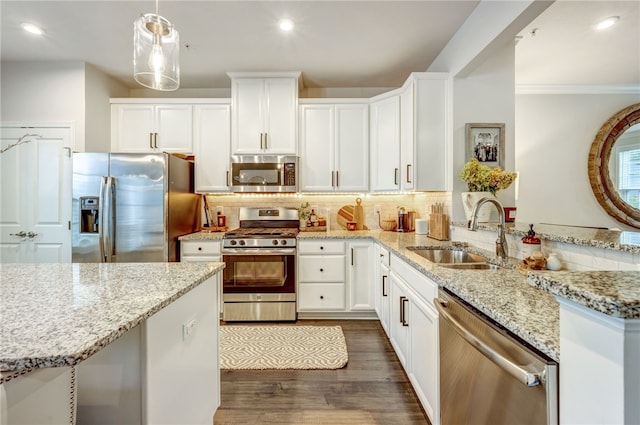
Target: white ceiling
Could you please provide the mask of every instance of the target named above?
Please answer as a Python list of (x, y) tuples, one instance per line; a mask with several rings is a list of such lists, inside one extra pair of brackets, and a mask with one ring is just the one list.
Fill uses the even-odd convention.
[[(182, 47), (180, 56), (182, 88), (224, 88), (230, 85), (226, 71), (302, 71), (304, 86), (309, 87), (399, 87), (411, 71), (425, 71), (477, 4), (477, 0), (369, 1), (218, 1), (160, 0), (160, 14), (171, 21), (179, 31)], [(524, 84), (640, 84), (640, 1), (560, 1), (552, 5), (520, 33), (522, 37), (516, 48), (516, 82)], [(1, 43), (0, 60), (5, 61), (86, 61), (134, 88), (139, 88), (131, 77), (133, 21), (142, 13), (155, 12), (155, 3), (151, 0), (142, 2), (77, 0), (73, 1), (2, 1), (0, 5), (1, 23)], [(591, 28), (595, 21), (610, 15), (621, 16), (619, 25), (598, 35)], [(46, 35), (40, 38), (25, 33), (20, 27), (21, 22), (33, 22), (45, 27)], [(292, 18), (296, 26), (292, 33), (281, 33), (276, 26), (280, 17)], [(534, 38), (528, 34), (533, 28), (538, 28)]]

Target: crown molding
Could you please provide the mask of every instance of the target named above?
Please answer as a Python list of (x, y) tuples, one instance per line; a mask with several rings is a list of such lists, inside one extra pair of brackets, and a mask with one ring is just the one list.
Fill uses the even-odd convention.
[(515, 95), (524, 94), (640, 94), (640, 84), (621, 84), (599, 85), (556, 84), (515, 84)]

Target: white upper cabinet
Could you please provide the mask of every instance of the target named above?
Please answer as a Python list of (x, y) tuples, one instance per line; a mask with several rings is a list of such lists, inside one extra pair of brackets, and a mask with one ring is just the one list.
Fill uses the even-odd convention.
[(301, 178), (300, 190), (313, 192), (336, 191), (352, 192), (368, 190), (368, 145), (368, 104), (356, 103), (336, 104), (328, 100), (321, 103), (301, 104), (299, 111), (300, 120)]
[(257, 74), (249, 73), (228, 73), (232, 80), (232, 154), (297, 154), (296, 131), (297, 120), (298, 78), (301, 73), (276, 73), (261, 77)]
[(191, 104), (170, 103), (166, 104), (122, 103), (111, 103), (111, 152), (168, 152), (193, 153), (193, 108)]
[(370, 137), (371, 159), (371, 191), (375, 192), (384, 191), (396, 191), (400, 189), (401, 176), (400, 171), (400, 95), (396, 95), (373, 101), (370, 106), (370, 123), (371, 133)]
[(414, 98), (413, 85), (403, 91), (400, 96), (401, 108), (400, 154), (400, 189), (405, 191), (414, 190), (415, 170), (415, 154), (414, 135), (413, 124), (414, 126), (413, 106)]
[[(449, 99), (451, 91), (448, 73), (414, 73), (408, 78), (405, 88), (402, 106), (402, 138), (404, 175), (402, 180), (403, 190), (413, 189), (423, 191), (450, 191), (452, 179), (451, 154), (451, 104)], [(411, 183), (407, 182), (409, 175), (413, 179)]]
[(230, 131), (231, 125), (231, 108), (230, 101), (218, 104), (194, 105), (194, 126), (195, 186), (196, 192), (229, 192), (230, 145), (231, 141)]

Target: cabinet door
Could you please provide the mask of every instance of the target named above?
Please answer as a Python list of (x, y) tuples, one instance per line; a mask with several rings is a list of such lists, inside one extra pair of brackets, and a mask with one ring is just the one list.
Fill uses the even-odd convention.
[(410, 349), (409, 362), (410, 360), (409, 376), (415, 391), (432, 424), (437, 425), (439, 421), (439, 360), (438, 337), (438, 315), (433, 309), (414, 298), (410, 303), (408, 315), (409, 319)]
[(400, 107), (399, 96), (394, 97), (371, 103), (371, 120), (370, 124), (371, 130), (371, 191), (397, 191), (400, 187)]
[(414, 100), (413, 83), (400, 95), (401, 105), (401, 131), (400, 162), (401, 166), (400, 173), (400, 182), (401, 190), (414, 190), (414, 175), (415, 171), (414, 162), (414, 108), (413, 104)]
[(155, 131), (157, 134), (157, 139), (154, 147), (163, 152), (193, 153), (193, 106), (182, 104), (155, 105)]
[(416, 190), (441, 191), (451, 191), (452, 174), (450, 157), (451, 144), (449, 110), (449, 84), (446, 74), (441, 75), (435, 75), (430, 79), (418, 80), (417, 87), (414, 91), (416, 97), (414, 103), (416, 110), (414, 111), (415, 129), (414, 141), (415, 145), (417, 166), (415, 172), (415, 186)]
[(348, 286), (350, 290), (350, 297), (349, 301), (351, 310), (368, 311), (374, 310), (374, 284), (373, 261), (373, 247), (371, 242), (351, 242), (349, 245), (348, 255), (350, 256)]
[(112, 114), (112, 128), (111, 132), (112, 136), (111, 148), (112, 152), (154, 152), (154, 132), (155, 110), (153, 105), (137, 104), (115, 104), (111, 106)]
[(232, 80), (232, 150), (233, 154), (245, 154), (262, 153), (262, 133), (264, 133), (264, 83), (263, 79), (236, 79)]
[(265, 80), (265, 112), (264, 131), (266, 135), (263, 147), (266, 152), (274, 154), (288, 154), (295, 155), (297, 152), (296, 136), (297, 120), (297, 83), (295, 79), (291, 78), (269, 78)]
[(380, 289), (377, 300), (377, 310), (379, 319), (383, 328), (388, 336), (390, 336), (390, 302), (391, 298), (390, 291), (390, 269), (385, 265), (380, 262), (380, 272), (378, 281), (375, 286)]
[(335, 110), (335, 141), (336, 145), (335, 168), (337, 172), (335, 185), (338, 190), (350, 192), (359, 191), (368, 191), (369, 160), (368, 105), (364, 104), (345, 105), (336, 105)]
[(390, 274), (390, 314), (389, 325), (391, 333), (390, 338), (393, 347), (403, 367), (408, 371), (409, 327), (407, 312), (409, 305), (408, 291), (403, 281), (392, 272)]
[(325, 104), (319, 105), (300, 105), (300, 142), (301, 154), (300, 159), (301, 191), (332, 191), (335, 185), (334, 150), (334, 106)]
[(230, 146), (231, 140), (230, 135), (231, 117), (229, 104), (218, 104), (214, 105), (196, 105), (194, 109), (195, 115), (194, 123), (195, 187), (196, 192), (224, 192), (229, 191), (228, 178), (229, 180)]

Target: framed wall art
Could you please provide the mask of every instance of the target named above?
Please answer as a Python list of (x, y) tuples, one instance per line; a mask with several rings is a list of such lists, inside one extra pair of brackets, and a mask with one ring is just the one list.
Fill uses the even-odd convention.
[(465, 127), (466, 133), (466, 161), (476, 158), (482, 164), (492, 167), (500, 166), (504, 170), (505, 127), (505, 123), (467, 123)]

